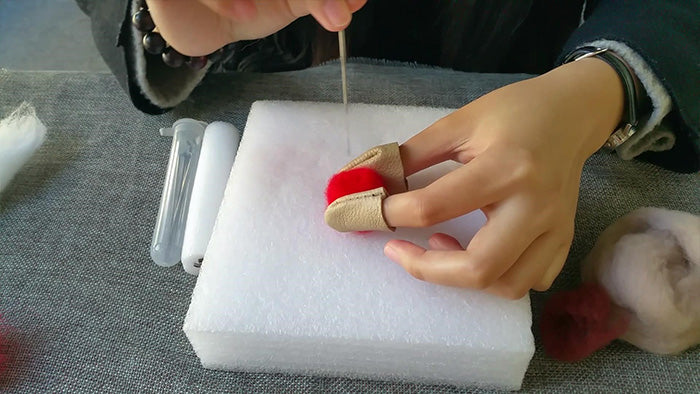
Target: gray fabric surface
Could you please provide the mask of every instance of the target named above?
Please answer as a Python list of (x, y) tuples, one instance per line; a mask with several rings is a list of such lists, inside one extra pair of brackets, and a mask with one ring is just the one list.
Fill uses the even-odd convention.
[[(195, 280), (178, 266), (169, 269), (158, 267), (150, 261), (148, 253), (171, 141), (158, 136), (157, 130), (184, 116), (208, 121), (226, 120), (243, 129), (251, 102), (261, 99), (340, 101), (338, 66), (333, 64), (298, 72), (266, 75), (211, 76), (176, 112), (152, 118), (136, 111), (110, 74), (0, 72), (0, 114), (6, 114), (24, 100), (32, 102), (48, 128), (48, 140), (0, 198), (0, 311), (8, 326), (4, 328), (12, 361), (0, 380), (0, 392), (384, 392), (443, 393), (464, 392), (451, 387), (332, 378), (226, 372), (203, 370), (181, 329)], [(700, 213), (700, 176), (676, 174), (643, 163), (619, 161), (614, 155), (598, 154), (589, 160), (583, 175), (576, 235), (568, 263), (552, 290), (574, 287), (578, 282), (578, 262), (592, 246), (598, 234), (616, 218), (640, 206), (658, 206)], [(524, 391), (582, 392), (601, 391), (649, 392), (697, 392), (700, 387), (700, 348), (674, 357), (658, 357), (617, 342), (584, 361), (576, 364), (558, 363), (544, 356), (539, 345), (524, 382)], [(474, 75), (435, 69), (354, 64), (350, 66), (351, 100), (370, 103), (456, 107), (496, 87), (525, 76)], [(547, 294), (532, 295), (535, 324)]]

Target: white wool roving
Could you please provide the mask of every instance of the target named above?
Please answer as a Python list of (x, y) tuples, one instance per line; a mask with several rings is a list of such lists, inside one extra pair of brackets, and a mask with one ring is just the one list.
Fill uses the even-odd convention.
[(629, 328), (620, 338), (644, 350), (660, 354), (675, 354), (700, 343), (700, 248), (700, 216), (684, 212), (649, 207), (636, 210), (620, 219), (603, 232), (593, 249), (582, 265), (582, 277), (585, 282), (597, 282), (605, 288), (613, 303), (630, 313)]
[(45, 138), (46, 131), (46, 127), (37, 117), (34, 107), (28, 103), (24, 102), (6, 118), (0, 121), (0, 193), (8, 185), (10, 181), (19, 170), (42, 144)]

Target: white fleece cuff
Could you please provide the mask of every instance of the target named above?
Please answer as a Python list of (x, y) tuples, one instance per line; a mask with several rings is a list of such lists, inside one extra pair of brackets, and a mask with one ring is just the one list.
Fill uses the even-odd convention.
[(675, 134), (662, 121), (672, 109), (672, 101), (670, 96), (659, 80), (641, 56), (625, 44), (618, 41), (606, 40), (598, 40), (583, 45), (610, 49), (623, 58), (633, 70), (643, 86), (651, 100), (653, 107), (652, 111), (649, 115), (641, 114), (637, 128), (637, 132), (615, 150), (623, 160), (630, 160), (647, 151), (663, 151), (671, 149), (675, 142)]
[[(144, 96), (155, 105), (162, 108), (172, 108), (184, 101), (205, 76), (212, 62), (209, 62), (202, 70), (193, 70), (185, 66), (178, 68), (170, 68), (161, 61), (153, 62), (148, 62), (144, 53), (142, 41), (142, 34), (134, 26), (130, 26), (136, 51), (135, 56), (136, 81)], [(138, 11), (137, 1), (131, 1), (131, 14)]]

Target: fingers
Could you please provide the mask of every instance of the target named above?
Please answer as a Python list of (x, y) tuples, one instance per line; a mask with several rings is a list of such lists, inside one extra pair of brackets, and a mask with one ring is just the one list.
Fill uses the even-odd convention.
[[(213, 27), (217, 24), (211, 22), (219, 19), (218, 14), (203, 3), (197, 1), (185, 0), (149, 0), (148, 4), (150, 13), (160, 33), (166, 41), (181, 53), (190, 56), (203, 56), (215, 51), (231, 41), (226, 32)], [(186, 23), (183, 24), (183, 15), (186, 15)]]
[(509, 180), (513, 177), (502, 157), (486, 153), (479, 156), (463, 166), (445, 175), (423, 189), (419, 189), (389, 196), (383, 201), (383, 214), (388, 225), (394, 227), (427, 227), (468, 213), (495, 203), (504, 197), (509, 188)]
[(352, 12), (346, 0), (306, 0), (306, 6), (309, 13), (326, 29), (330, 31), (339, 31), (345, 29), (350, 23), (352, 15)]
[(199, 0), (213, 11), (236, 22), (247, 22), (256, 18), (257, 10), (254, 0)]
[(465, 252), (469, 259), (468, 263), (473, 266), (472, 270), (478, 274), (481, 284), (485, 287), (494, 282), (510, 269), (522, 254), (543, 231), (533, 216), (531, 206), (519, 200), (511, 200), (489, 212), (487, 222), (475, 235), (466, 247)]
[(473, 287), (472, 276), (466, 272), (466, 266), (464, 263), (464, 250), (428, 250), (406, 241), (394, 240), (387, 243), (384, 250), (385, 255), (400, 265), (411, 275), (417, 279), (448, 286), (461, 287)]
[(357, 11), (363, 7), (367, 2), (367, 0), (347, 0), (347, 3), (350, 10), (353, 13)]
[(409, 242), (394, 240), (386, 244), (385, 253), (388, 257), (398, 263), (414, 277), (434, 283), (442, 285), (483, 289), (490, 287), (504, 274), (508, 271), (537, 236), (532, 234), (539, 234), (531, 228), (531, 216), (515, 204), (509, 204), (494, 210), (486, 225), (479, 231), (469, 244), (466, 250), (444, 250), (456, 246), (453, 242), (443, 237), (434, 240), (443, 250), (426, 250)]
[(452, 250), (462, 250), (464, 249), (458, 240), (446, 234), (440, 233), (435, 233), (429, 240), (429, 245), (432, 250), (445, 250), (443, 251)]
[(568, 251), (568, 244), (561, 242), (559, 234), (548, 232), (539, 237), (527, 248), (510, 269), (506, 272), (492, 285), (486, 291), (508, 299), (519, 299), (525, 296), (531, 289), (546, 290), (559, 272), (567, 255), (561, 251)]
[[(519, 252), (517, 246), (499, 256), (504, 263), (498, 264), (499, 255), (495, 253), (494, 260), (489, 261), (476, 258), (477, 254), (471, 254), (463, 249), (459, 242), (451, 236), (440, 233), (434, 234), (429, 240), (431, 251), (405, 241), (390, 241), (385, 248), (385, 254), (398, 263), (409, 273), (416, 278), (441, 285), (481, 289), (501, 297), (514, 300), (524, 297), (531, 290), (544, 291), (549, 288), (565, 264), (571, 243), (571, 237), (562, 240), (562, 233), (550, 231), (536, 238), (512, 264), (507, 263)], [(523, 237), (524, 243), (529, 238)], [(506, 238), (503, 245), (507, 244)]]
[(452, 158), (457, 150), (465, 141), (465, 124), (460, 124), (458, 128), (455, 123), (457, 117), (462, 118), (466, 117), (459, 110), (441, 119), (403, 143), (400, 148), (401, 156), (405, 175), (409, 176), (419, 171)]
[(552, 259), (551, 264), (544, 275), (540, 279), (532, 288), (537, 291), (545, 291), (549, 289), (565, 265), (570, 249), (571, 239), (560, 244), (560, 248)]

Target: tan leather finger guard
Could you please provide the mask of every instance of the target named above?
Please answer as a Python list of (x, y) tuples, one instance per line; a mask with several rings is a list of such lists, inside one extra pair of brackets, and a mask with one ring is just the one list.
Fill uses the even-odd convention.
[(382, 205), (384, 199), (390, 194), (406, 192), (407, 184), (404, 174), (398, 143), (391, 143), (372, 148), (356, 158), (342, 168), (340, 172), (359, 167), (371, 168), (381, 175), (386, 186), (370, 190), (347, 195), (334, 200), (327, 208), (324, 217), (327, 224), (334, 229), (341, 232), (364, 231), (394, 231), (393, 227), (388, 226), (384, 217)]
[(407, 182), (404, 175), (403, 166), (400, 154), (399, 144), (395, 142), (388, 144), (377, 146), (368, 150), (350, 162), (340, 170), (340, 172), (359, 167), (365, 167), (373, 169), (379, 173), (385, 181), (388, 193), (393, 194), (402, 193), (407, 191)]
[(391, 231), (395, 230), (387, 225), (382, 212), (382, 201), (387, 195), (386, 190), (382, 187), (376, 189), (347, 195), (337, 199), (327, 207), (324, 217), (327, 224), (334, 229), (341, 232), (364, 231)]

